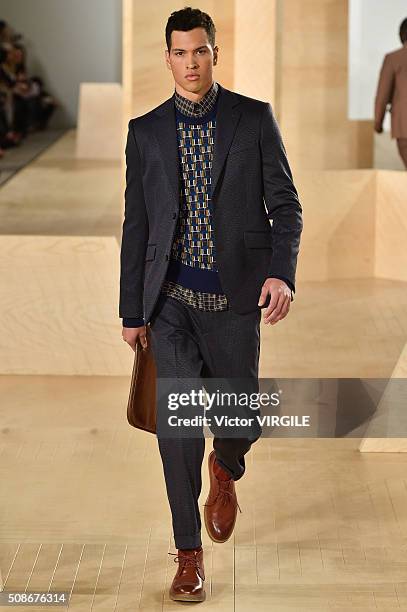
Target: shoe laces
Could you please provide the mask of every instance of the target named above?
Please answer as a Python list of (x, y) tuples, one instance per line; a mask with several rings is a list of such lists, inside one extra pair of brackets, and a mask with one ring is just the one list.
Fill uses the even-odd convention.
[(212, 505), (216, 502), (219, 497), (221, 502), (225, 506), (233, 501), (233, 496), (239, 510), (241, 514), (242, 511), (235, 495), (234, 497), (232, 492), (228, 490), (229, 485), (230, 481), (219, 481), (219, 487), (217, 495), (214, 501), (210, 504), (204, 504), (204, 506), (208, 506)]
[(192, 555), (186, 555), (179, 551), (178, 553), (172, 553), (170, 552), (167, 554), (175, 556), (174, 560), (172, 561), (177, 562), (184, 564), (182, 566), (191, 565), (195, 567), (198, 567), (198, 561), (197, 556), (196, 554)]
[(178, 573), (182, 574), (185, 568), (189, 565), (195, 568), (196, 571), (200, 577), (204, 582), (205, 576), (203, 568), (200, 564), (197, 554), (183, 554), (181, 549), (177, 553), (169, 553), (167, 554), (175, 556), (174, 561), (179, 563)]

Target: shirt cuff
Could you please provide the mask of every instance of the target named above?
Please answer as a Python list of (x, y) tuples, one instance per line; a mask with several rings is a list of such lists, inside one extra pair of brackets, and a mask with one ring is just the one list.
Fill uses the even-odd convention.
[(142, 318), (123, 318), (123, 327), (129, 328), (133, 328), (140, 327), (145, 325), (144, 319)]

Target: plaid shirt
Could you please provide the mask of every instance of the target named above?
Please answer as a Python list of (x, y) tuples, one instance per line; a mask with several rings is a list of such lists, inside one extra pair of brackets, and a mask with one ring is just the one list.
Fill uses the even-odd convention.
[(194, 102), (184, 97), (174, 90), (174, 102), (179, 111), (185, 115), (196, 117), (201, 117), (212, 110), (217, 97), (219, 88), (217, 83), (215, 80), (209, 89), (200, 101)]

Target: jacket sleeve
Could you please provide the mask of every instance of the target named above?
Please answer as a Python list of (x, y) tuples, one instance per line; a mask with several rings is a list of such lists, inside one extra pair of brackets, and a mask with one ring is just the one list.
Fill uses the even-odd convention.
[(293, 291), (295, 291), (295, 276), (301, 232), (303, 228), (302, 209), (295, 186), (279, 128), (270, 104), (266, 103), (262, 116), (260, 141), (262, 160), (263, 188), (264, 197), (269, 219), (272, 219), (272, 237), (273, 251), (269, 277), (284, 278), (290, 281)]
[(384, 58), (381, 69), (378, 82), (375, 100), (375, 127), (382, 127), (383, 122), (387, 106), (392, 100), (394, 89), (394, 72), (389, 55), (387, 54)]
[(120, 258), (120, 284), (119, 317), (143, 319), (144, 315), (143, 306), (143, 297), (145, 256), (149, 233), (147, 215), (142, 180), (142, 162), (134, 131), (134, 119), (129, 121), (126, 148), (126, 181), (124, 218), (122, 228), (122, 234)]

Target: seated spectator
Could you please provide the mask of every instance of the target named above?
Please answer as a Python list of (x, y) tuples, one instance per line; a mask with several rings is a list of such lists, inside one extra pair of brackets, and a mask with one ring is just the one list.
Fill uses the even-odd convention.
[(14, 31), (6, 21), (0, 19), (0, 157), (4, 156), (4, 149), (14, 146), (19, 145), (28, 133), (37, 130), (44, 130), (47, 126), (52, 115), (58, 105), (55, 99), (45, 89), (42, 79), (38, 76), (31, 77), (28, 73), (26, 63), (26, 48), (21, 42), (22, 36)]
[(30, 80), (38, 86), (39, 94), (36, 100), (32, 121), (35, 129), (41, 130), (45, 130), (51, 117), (58, 105), (55, 99), (44, 88), (43, 82), (41, 78), (37, 76), (33, 76)]
[(14, 33), (6, 21), (2, 20), (0, 20), (0, 44), (5, 43), (12, 42)]
[(10, 78), (9, 80), (7, 72), (2, 73), (2, 65), (7, 55), (6, 51), (0, 48), (0, 157), (3, 157), (5, 149), (20, 143), (21, 138), (12, 128), (12, 110), (10, 107), (10, 102), (12, 99), (12, 95), (9, 86)]

